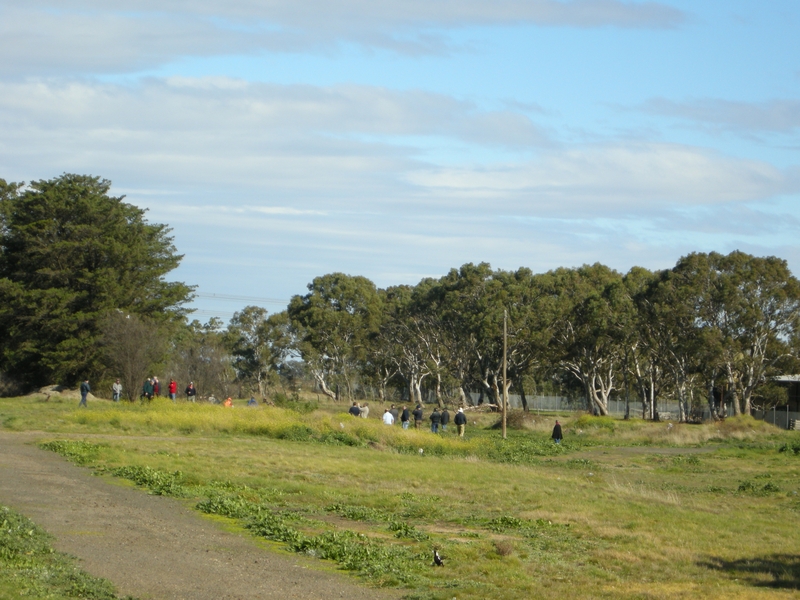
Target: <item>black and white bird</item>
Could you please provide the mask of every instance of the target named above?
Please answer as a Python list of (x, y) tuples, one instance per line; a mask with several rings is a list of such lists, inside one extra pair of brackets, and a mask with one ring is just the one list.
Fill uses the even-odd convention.
[(433, 555), (434, 559), (434, 565), (439, 566), (444, 566), (444, 563), (437, 550), (435, 548), (434, 551)]

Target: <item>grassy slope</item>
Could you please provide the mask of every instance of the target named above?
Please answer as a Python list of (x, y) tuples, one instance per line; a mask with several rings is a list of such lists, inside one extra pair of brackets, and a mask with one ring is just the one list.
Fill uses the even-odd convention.
[[(583, 598), (726, 598), (795, 597), (800, 584), (800, 530), (794, 525), (800, 512), (800, 455), (778, 449), (800, 443), (799, 436), (748, 420), (729, 420), (721, 426), (676, 426), (586, 418), (566, 419), (564, 448), (554, 448), (548, 438), (552, 418), (540, 417), (502, 444), (498, 432), (485, 429), (495, 417), (471, 415), (467, 440), (387, 427), (376, 421), (351, 419), (333, 407), (307, 414), (272, 408), (246, 409), (159, 403), (145, 407), (97, 402), (79, 412), (73, 404), (17, 399), (0, 401), (0, 423), (9, 428), (46, 430), (45, 439), (82, 438), (95, 444), (83, 458), (97, 469), (144, 465), (165, 474), (180, 470), (177, 489), (194, 503), (207, 497), (242, 511), (245, 523), (254, 518), (254, 507), (278, 521), (269, 521), (273, 536), (312, 554), (332, 556), (376, 585), (404, 585), (411, 598), (529, 598), (568, 595)], [(333, 531), (363, 533), (373, 544), (366, 556), (349, 554), (330, 544)], [(430, 550), (436, 546), (447, 559), (444, 569), (430, 567)], [(407, 535), (398, 539), (391, 527)]]

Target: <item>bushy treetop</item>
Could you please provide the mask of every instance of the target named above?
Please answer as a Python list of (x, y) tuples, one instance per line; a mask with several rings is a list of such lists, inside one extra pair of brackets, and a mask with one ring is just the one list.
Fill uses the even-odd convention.
[(66, 174), (53, 179), (32, 182), (27, 186), (0, 180), (0, 367), (29, 386), (55, 382), (68, 384), (97, 374), (102, 368), (98, 345), (100, 322), (110, 310), (149, 317), (159, 324), (182, 318), (186, 311), (182, 307), (191, 297), (192, 288), (183, 283), (165, 281), (164, 276), (178, 266), (183, 256), (177, 254), (168, 226), (146, 222), (143, 210), (109, 194), (111, 183), (98, 177)]

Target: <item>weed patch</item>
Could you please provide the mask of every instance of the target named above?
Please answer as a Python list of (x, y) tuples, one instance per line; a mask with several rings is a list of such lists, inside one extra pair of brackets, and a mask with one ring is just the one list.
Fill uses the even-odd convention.
[[(238, 497), (217, 497), (200, 502), (196, 507), (209, 514), (217, 514), (245, 520), (245, 527), (256, 535), (274, 541), (285, 543), (292, 551), (337, 562), (344, 570), (353, 571), (377, 584), (386, 586), (409, 585), (420, 579), (415, 573), (414, 554), (407, 548), (387, 546), (364, 535), (347, 530), (326, 531), (318, 535), (305, 535), (290, 524), (291, 519), (264, 506), (255, 507)], [(425, 535), (408, 526), (401, 526), (395, 530), (390, 523), (390, 528), (405, 537), (416, 540), (428, 539)], [(337, 507), (334, 512), (349, 513), (342, 507)]]
[(560, 455), (569, 450), (568, 443), (556, 444), (549, 440), (527, 437), (495, 441), (491, 448), (487, 452), (487, 457), (491, 460), (502, 463), (515, 464), (531, 464), (536, 462), (540, 457)]
[(390, 516), (383, 511), (372, 508), (361, 506), (356, 506), (337, 504), (326, 506), (325, 510), (351, 520), (358, 521), (383, 522), (391, 520)]
[(785, 453), (796, 456), (800, 456), (800, 442), (795, 442), (793, 443), (786, 443), (780, 446), (778, 450), (782, 453)]
[(49, 545), (50, 537), (29, 519), (4, 506), (0, 510), (0, 570), (16, 591), (17, 597), (52, 598), (70, 598), (94, 600), (114, 600), (118, 598), (111, 583), (103, 579), (93, 577), (76, 567), (66, 555), (54, 551)]
[(430, 539), (430, 536), (426, 533), (418, 530), (412, 525), (405, 522), (397, 521), (392, 521), (389, 525), (389, 530), (395, 532), (395, 537), (410, 539), (418, 541), (425, 541)]
[(81, 465), (86, 465), (94, 462), (99, 455), (102, 445), (89, 443), (85, 441), (63, 440), (57, 440), (38, 444), (42, 449), (54, 452), (75, 463)]
[(155, 495), (159, 495), (180, 497), (188, 495), (185, 489), (181, 484), (182, 474), (179, 470), (171, 473), (151, 468), (147, 466), (126, 466), (113, 469), (109, 472), (114, 476), (130, 480), (138, 485), (147, 489), (151, 493)]
[(762, 486), (750, 480), (745, 480), (740, 483), (738, 487), (738, 492), (745, 493), (753, 495), (764, 496), (780, 492), (780, 488), (772, 482), (768, 482)]

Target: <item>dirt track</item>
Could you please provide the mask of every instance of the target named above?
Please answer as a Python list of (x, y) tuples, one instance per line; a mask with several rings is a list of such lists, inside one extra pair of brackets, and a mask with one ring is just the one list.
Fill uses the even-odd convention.
[(226, 532), (173, 499), (148, 495), (141, 491), (114, 484), (35, 446), (42, 434), (0, 431), (0, 502), (27, 516), (55, 537), (54, 548), (79, 558), (81, 567), (89, 573), (113, 581), (121, 595), (131, 595), (143, 599), (253, 599), (257, 598), (322, 599), (338, 598), (357, 599), (399, 598), (402, 594), (396, 591), (372, 589), (356, 585), (353, 580), (340, 573), (320, 570), (321, 562), (299, 556), (285, 556), (267, 551), (245, 536)]

